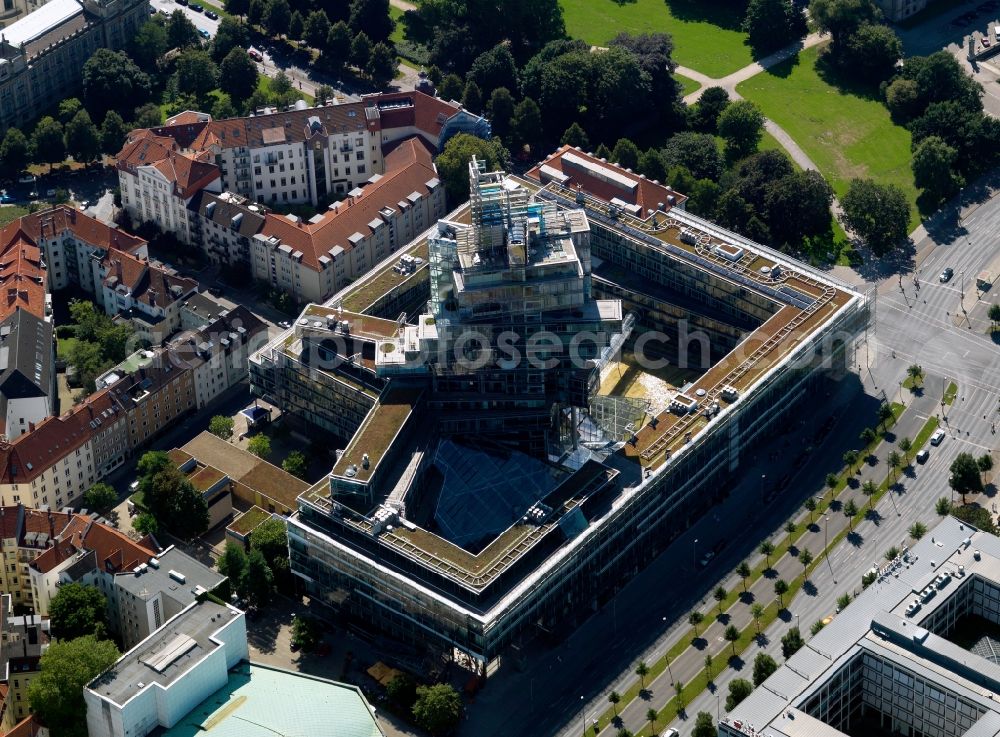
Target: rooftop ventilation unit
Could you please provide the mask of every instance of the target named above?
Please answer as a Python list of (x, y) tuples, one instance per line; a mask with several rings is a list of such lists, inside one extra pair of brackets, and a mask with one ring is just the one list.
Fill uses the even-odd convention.
[(186, 576), (181, 573), (171, 569), (168, 574), (170, 578), (182, 584), (186, 583)]

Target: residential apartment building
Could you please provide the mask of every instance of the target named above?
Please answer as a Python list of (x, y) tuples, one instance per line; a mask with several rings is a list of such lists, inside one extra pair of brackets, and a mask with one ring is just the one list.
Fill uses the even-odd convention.
[(193, 244), (198, 245), (213, 264), (242, 269), (249, 275), (251, 259), (250, 252), (251, 240), (264, 226), (266, 209), (246, 198), (231, 192), (214, 193), (202, 190), (192, 201), (191, 206), (193, 222)]
[(126, 417), (129, 450), (140, 447), (196, 408), (194, 373), (184, 362), (171, 360), (169, 351), (156, 351), (154, 360), (147, 366), (143, 366), (109, 383), (107, 391), (121, 409)]
[(133, 325), (139, 338), (157, 346), (182, 327), (181, 310), (183, 302), (198, 292), (198, 284), (196, 280), (180, 276), (173, 270), (163, 265), (122, 252), (109, 253), (101, 260), (101, 269), (104, 277), (101, 286), (99, 302), (107, 314), (127, 320)]
[(23, 504), (35, 508), (49, 507), (60, 508), (76, 504), (85, 490), (123, 462), (129, 450), (126, 413), (110, 391), (99, 391), (63, 415), (48, 418), (13, 440), (0, 443), (0, 506)]
[(949, 516), (897, 558), (877, 566), (875, 581), (744, 700), (721, 718), (718, 726), (721, 737), (760, 735), (843, 737), (847, 735), (905, 735), (931, 737), (1000, 734), (1000, 666), (997, 662), (995, 631), (1000, 622), (1000, 539)]
[(267, 325), (257, 318), (246, 307), (238, 306), (198, 330), (185, 332), (170, 342), (168, 349), (172, 356), (171, 360), (182, 361), (188, 365), (193, 375), (196, 408), (201, 409), (224, 392), (247, 378), (249, 356), (267, 342)]
[(36, 615), (14, 615), (10, 594), (0, 594), (0, 680), (5, 689), (0, 689), (2, 696), (0, 728), (6, 732), (31, 715), (28, 697), (28, 688), (32, 680), (41, 672), (40, 660), (49, 644), (49, 622)]
[(0, 567), (0, 590), (10, 595), (14, 605), (23, 611), (34, 606), (28, 565), (53, 545), (57, 537), (71, 520), (70, 513), (34, 509), (18, 504), (14, 506), (0, 507), (0, 529), (3, 563)]
[[(0, 39), (0, 132), (11, 126), (25, 127), (62, 99), (74, 96), (81, 83), (83, 65), (97, 48), (121, 49), (148, 18), (148, 3), (137, 0), (51, 0), (19, 20), (6, 26)], [(4, 10), (13, 9), (13, 2), (5, 0)], [(32, 10), (35, 6), (29, 0), (25, 10)]]
[(52, 322), (41, 319), (26, 309), (17, 309), (0, 321), (0, 434), (12, 441), (53, 413), (56, 399), (55, 345)]
[(329, 297), (425, 230), (446, 212), (445, 187), (438, 177), (429, 151), (414, 137), (400, 144), (385, 157), (385, 174), (373, 176), (369, 184), (351, 191), (345, 199), (330, 206), (329, 211), (304, 223), (294, 216), (266, 214), (262, 230), (251, 239), (251, 272), (254, 278), (292, 295), (297, 302), (319, 302)]
[(188, 206), (194, 196), (202, 190), (219, 192), (221, 187), (220, 173), (209, 152), (182, 152), (175, 138), (156, 134), (149, 130), (140, 130), (132, 133), (116, 159), (123, 205), (135, 222), (154, 222), (164, 231), (173, 232), (183, 243), (191, 243), (191, 236)]
[(207, 600), (192, 603), (175, 615), (165, 619), (161, 627), (127, 652), (110, 668), (91, 682), (85, 690), (87, 732), (90, 737), (143, 737), (158, 727), (167, 728), (174, 726), (200, 703), (228, 683), (230, 669), (249, 658), (245, 614), (234, 608)]

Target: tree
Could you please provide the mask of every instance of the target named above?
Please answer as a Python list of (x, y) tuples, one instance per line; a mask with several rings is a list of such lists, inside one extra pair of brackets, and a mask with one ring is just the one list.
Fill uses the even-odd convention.
[[(84, 63), (82, 72), (84, 97), (88, 110), (102, 114), (108, 110), (114, 109), (120, 112), (131, 109), (147, 100), (151, 89), (151, 79), (123, 52), (100, 48)], [(186, 18), (178, 10), (174, 14)]]
[(172, 463), (152, 476), (149, 490), (144, 492), (144, 501), (157, 520), (176, 535), (186, 540), (199, 536), (207, 530), (209, 522), (209, 514), (207, 504), (204, 498)]
[(59, 102), (57, 118), (64, 126), (83, 108), (81, 101), (77, 98), (73, 97), (64, 99)]
[(499, 87), (493, 91), (487, 104), (487, 115), (491, 121), (493, 134), (507, 142), (509, 139), (515, 104), (513, 97), (508, 89), (504, 87)]
[(447, 74), (438, 86), (437, 92), (438, 96), (446, 100), (459, 100), (464, 93), (464, 88), (461, 77), (455, 74)]
[(713, 658), (710, 652), (706, 652), (704, 659), (706, 678), (706, 685), (710, 685), (714, 676), (713, 669)]
[(237, 16), (245, 16), (249, 13), (250, 5), (249, 0), (223, 0), (225, 9), (230, 15)]
[(807, 549), (803, 549), (799, 555), (799, 561), (802, 566), (803, 564), (804, 574), (805, 574), (807, 570), (809, 565), (813, 562), (814, 558), (812, 553)]
[(147, 21), (136, 31), (128, 46), (128, 54), (144, 72), (153, 73), (157, 71), (157, 63), (169, 48), (166, 28), (162, 22)]
[(726, 700), (725, 707), (727, 712), (731, 711), (742, 701), (749, 696), (753, 689), (753, 685), (746, 679), (738, 678), (731, 681), (729, 685), (729, 692)]
[(234, 103), (240, 103), (247, 99), (256, 90), (258, 75), (256, 66), (244, 48), (233, 48), (227, 55), (220, 66), (219, 85), (220, 89), (231, 97)]
[(307, 463), (305, 455), (299, 451), (293, 451), (282, 461), (282, 468), (287, 472), (299, 478), (305, 479), (307, 470)]
[(751, 101), (741, 100), (729, 104), (720, 115), (718, 121), (718, 128), (719, 134), (725, 141), (727, 154), (731, 159), (741, 158), (750, 154), (756, 150), (763, 135), (764, 123), (764, 116)]
[[(809, 523), (812, 524), (814, 511), (817, 509), (817, 503), (814, 497), (807, 497), (803, 504), (804, 508), (809, 512)], [(829, 474), (827, 481), (829, 487)], [(835, 482), (833, 486), (837, 485)], [(834, 476), (835, 480), (836, 476)]]
[(319, 623), (312, 617), (301, 615), (296, 615), (293, 619), (291, 638), (291, 642), (293, 646), (305, 652), (309, 652), (314, 651), (321, 639), (322, 635)]
[(250, 535), (250, 552), (257, 551), (261, 553), (269, 568), (273, 571), (282, 569), (287, 566), (288, 548), (286, 523), (282, 518), (272, 517), (258, 525)]
[(759, 54), (765, 54), (782, 47), (803, 36), (806, 29), (804, 18), (801, 10), (797, 4), (788, 0), (749, 0), (741, 29), (748, 34), (751, 47)]
[[(825, 626), (824, 620), (817, 620), (811, 625), (810, 630), (811, 635), (814, 636), (820, 632)], [(866, 586), (863, 576), (862, 584), (864, 589)]]
[(694, 628), (696, 636), (698, 635), (698, 628), (704, 619), (704, 615), (701, 612), (695, 611), (690, 613), (688, 619), (688, 623)]
[(114, 506), (118, 500), (118, 495), (114, 488), (107, 484), (102, 482), (97, 482), (85, 491), (83, 497), (84, 504), (92, 510), (107, 510)]
[(470, 69), (466, 78), (470, 81), (475, 82), (485, 95), (491, 95), (497, 88), (518, 89), (519, 81), (517, 66), (508, 44), (501, 43), (477, 56)]
[(751, 575), (752, 571), (749, 565), (746, 561), (742, 561), (736, 568), (736, 573), (741, 577), (744, 590), (745, 593), (747, 589), (746, 581)]
[(775, 547), (769, 540), (764, 540), (759, 545), (758, 549), (761, 554), (765, 555), (766, 567), (770, 569), (770, 564), (769, 559), (770, 555), (774, 553)]
[(670, 116), (675, 102), (679, 101), (680, 86), (672, 76), (677, 66), (672, 57), (674, 46), (672, 37), (665, 33), (657, 33), (633, 35), (624, 32), (619, 34), (608, 43), (609, 48), (619, 48), (628, 52), (634, 56), (642, 73), (649, 78), (651, 99), (655, 100), (655, 107)]
[(727, 589), (720, 585), (713, 591), (713, 596), (717, 603), (720, 616), (723, 612), (722, 606), (728, 595)]
[(993, 468), (994, 463), (992, 457), (989, 453), (984, 453), (976, 459), (977, 466), (981, 472), (985, 473)]
[(852, 498), (846, 502), (843, 508), (843, 512), (849, 521), (849, 528), (852, 529), (853, 519), (858, 513), (858, 507)]
[(945, 497), (940, 497), (935, 504), (935, 510), (939, 516), (947, 516), (951, 512), (952, 506), (950, 501)]
[(886, 560), (890, 562), (896, 559), (899, 555), (900, 551), (896, 546), (892, 546), (884, 552), (884, 556)]
[(712, 715), (706, 712), (699, 712), (696, 717), (695, 724), (692, 733), (692, 737), (718, 737), (718, 732)]
[(617, 691), (613, 690), (607, 696), (608, 702), (612, 704), (615, 716), (617, 717), (617, 707), (621, 699), (620, 695)]
[(644, 661), (640, 661), (635, 669), (635, 674), (640, 678), (641, 688), (644, 689), (644, 678), (648, 675), (649, 671), (649, 667)]
[(28, 162), (29, 146), (26, 136), (17, 127), (8, 128), (0, 145), (0, 165), (5, 175), (13, 177), (21, 172)]
[(785, 175), (767, 186), (764, 195), (764, 217), (775, 243), (795, 250), (805, 239), (822, 235), (830, 232), (831, 215), (830, 208), (833, 198), (833, 190), (819, 171), (809, 169)]
[(134, 109), (134, 117), (133, 126), (136, 128), (151, 128), (161, 125), (163, 121), (163, 115), (159, 105), (152, 103), (146, 103)]
[(261, 26), (267, 6), (266, 0), (250, 0), (247, 12), (247, 21), (250, 26)]
[(998, 531), (991, 514), (987, 509), (975, 504), (969, 504), (953, 508), (950, 513), (960, 520), (990, 534), (996, 535)]
[(241, 20), (229, 17), (223, 17), (219, 23), (217, 31), (211, 42), (210, 49), (211, 59), (219, 65), (234, 48), (246, 48), (250, 42), (249, 32), (245, 23)]
[(686, 131), (674, 135), (667, 141), (662, 151), (664, 165), (668, 168), (679, 166), (685, 167), (693, 176), (699, 179), (705, 178), (718, 181), (725, 168), (725, 162), (714, 136), (709, 134)]
[(838, 612), (842, 611), (848, 607), (851, 601), (851, 595), (848, 593), (846, 593), (837, 598), (837, 608)]
[(348, 24), (355, 34), (364, 33), (375, 42), (387, 41), (395, 28), (395, 24), (390, 14), (389, 0), (353, 0), (350, 4), (350, 11)]
[(862, 25), (848, 36), (838, 62), (871, 85), (876, 85), (892, 76), (896, 65), (903, 53), (902, 42), (893, 30), (886, 25), (868, 23)]
[(227, 539), (224, 550), (217, 561), (216, 566), (220, 573), (228, 578), (231, 585), (235, 588), (239, 587), (246, 571), (248, 559), (243, 547)]
[(99, 589), (79, 583), (63, 583), (49, 603), (49, 615), (52, 635), (60, 641), (70, 640), (88, 635), (101, 639), (107, 637), (108, 629), (107, 608), (108, 604), (106, 599)]
[(889, 84), (885, 92), (886, 104), (894, 121), (900, 124), (905, 124), (922, 111), (920, 87), (915, 80), (899, 77)]
[(88, 636), (50, 644), (40, 661), (40, 673), (32, 679), (28, 687), (28, 700), (31, 710), (49, 729), (51, 734), (63, 737), (86, 737), (88, 733), (86, 720), (79, 718), (88, 711), (84, 699), (84, 690), (88, 683), (118, 660), (120, 653), (113, 642)]
[[(100, 131), (100, 144), (102, 152), (111, 155), (117, 154), (123, 146), (128, 133), (128, 130), (123, 119), (119, 113), (113, 110), (109, 110), (105, 116)], [(0, 156), (2, 156), (2, 151), (0, 151)]]
[(950, 467), (949, 485), (953, 491), (961, 495), (963, 504), (965, 504), (965, 498), (968, 493), (979, 493), (983, 491), (983, 487), (980, 470), (974, 456), (964, 451), (955, 458)]
[(132, 522), (132, 526), (135, 531), (143, 536), (156, 534), (159, 530), (159, 525), (155, 517), (148, 512), (140, 512)]
[(783, 579), (777, 579), (774, 584), (774, 589), (775, 593), (779, 598), (779, 606), (784, 609), (783, 596), (788, 592), (789, 586)]
[(304, 39), (308, 45), (314, 48), (321, 49), (325, 43), (331, 29), (331, 25), (327, 14), (322, 10), (314, 10), (309, 13), (304, 22), (302, 34)]
[(637, 172), (643, 175), (648, 179), (663, 182), (666, 178), (667, 172), (663, 156), (656, 148), (651, 148), (640, 155), (637, 168)]
[(862, 431), (858, 437), (865, 446), (870, 446), (877, 438), (877, 434), (873, 428), (867, 427), (862, 430)]
[(525, 97), (515, 106), (511, 123), (513, 140), (518, 144), (528, 146), (533, 152), (537, 147), (542, 125), (541, 111), (537, 103), (529, 97)]
[[(1000, 323), (1000, 303), (995, 303), (990, 305), (988, 312), (988, 317), (991, 322), (991, 330), (995, 332), (997, 323)], [(2, 149), (0, 149), (0, 159), (2, 159)]]
[(62, 125), (49, 116), (45, 116), (37, 124), (32, 135), (31, 144), (32, 158), (38, 162), (51, 164), (61, 162), (65, 157), (65, 150)]
[(917, 521), (910, 526), (908, 532), (914, 540), (919, 540), (927, 533), (927, 527), (924, 523)]
[(200, 45), (200, 36), (194, 24), (182, 10), (176, 9), (171, 14), (167, 21), (166, 31), (168, 47), (172, 49), (182, 49), (187, 47)]
[[(162, 451), (146, 451), (140, 458), (136, 465), (137, 473), (142, 481), (149, 480), (162, 470), (171, 465), (170, 459), (166, 452)], [(79, 322), (79, 320), (74, 319), (74, 322)]]
[(290, 20), (291, 12), (288, 0), (267, 0), (262, 18), (262, 22), (268, 34), (274, 37), (280, 36), (287, 33), (290, 28)]
[(363, 33), (358, 33), (353, 38), (351, 44), (350, 59), (352, 64), (362, 71), (366, 70), (370, 63), (373, 46), (369, 37)]
[(899, 440), (897, 444), (900, 450), (903, 451), (904, 458), (905, 462), (909, 460), (909, 454), (913, 447), (912, 442), (909, 437), (904, 436)]
[(498, 139), (487, 141), (469, 134), (459, 133), (448, 140), (436, 163), (439, 174), (444, 182), (450, 202), (457, 204), (467, 199), (469, 190), (469, 163), (475, 155), (479, 161), (484, 162), (488, 171), (497, 170), (504, 165), (507, 155)]
[(764, 652), (759, 652), (756, 656), (753, 665), (753, 684), (755, 687), (760, 685), (770, 677), (777, 669), (777, 664), (773, 657)]
[(902, 466), (903, 462), (902, 456), (895, 450), (891, 450), (887, 457), (887, 464), (890, 470), (891, 477), (895, 478), (898, 469)]
[(789, 520), (785, 523), (784, 529), (789, 535), (793, 534), (797, 528), (796, 522)]
[(483, 102), (482, 97), (482, 93), (479, 87), (475, 82), (470, 80), (465, 87), (462, 99), (463, 106), (468, 110), (472, 112), (481, 112)]
[(232, 417), (220, 415), (217, 415), (212, 417), (209, 423), (209, 432), (224, 440), (229, 440), (233, 435), (234, 425), (234, 421)]
[(718, 118), (730, 103), (729, 93), (723, 87), (709, 87), (703, 91), (697, 103), (688, 109), (689, 125), (693, 130), (711, 134), (717, 133)]
[(872, 508), (874, 497), (878, 491), (878, 486), (873, 481), (869, 480), (863, 483), (861, 488), (862, 492), (869, 500), (869, 509)]
[(612, 151), (612, 157), (613, 161), (623, 168), (634, 169), (638, 166), (638, 161), (640, 152), (637, 146), (631, 141), (622, 137), (616, 143)]
[(881, 14), (879, 10), (871, 0), (812, 0), (809, 5), (810, 17), (822, 31), (830, 33), (833, 39), (834, 54), (838, 53), (842, 45), (855, 30), (864, 23), (878, 22), (881, 18)]
[(842, 459), (845, 464), (848, 468), (849, 473), (853, 475), (855, 471), (855, 466), (859, 459), (859, 452), (852, 450), (848, 450), (843, 454)]
[(579, 148), (585, 151), (589, 149), (590, 145), (589, 139), (586, 133), (578, 123), (574, 122), (564, 133), (560, 140), (560, 145), (567, 145)]
[(740, 632), (732, 623), (725, 628), (724, 636), (727, 641), (731, 643), (733, 656), (734, 658), (736, 655), (735, 645), (740, 637)]
[(877, 416), (880, 424), (883, 430), (887, 429), (887, 423), (894, 418), (894, 413), (891, 406), (886, 402), (884, 402), (879, 405), (877, 412)]
[(845, 224), (862, 238), (873, 252), (879, 256), (886, 255), (906, 238), (910, 212), (910, 206), (900, 188), (891, 184), (885, 185), (879, 184), (869, 179), (852, 179), (847, 192), (841, 200)]
[(793, 627), (781, 638), (782, 652), (782, 656), (787, 660), (805, 644), (797, 627)]
[(654, 708), (648, 708), (646, 714), (646, 718), (649, 723), (650, 727), (650, 734), (654, 733), (655, 729), (655, 724), (658, 719), (659, 715), (658, 711)]
[(674, 687), (676, 695), (678, 707), (679, 710), (683, 710), (684, 706), (684, 694), (683, 692), (685, 684), (680, 679), (674, 683)]
[(754, 620), (758, 636), (760, 633), (760, 619), (764, 612), (764, 607), (759, 602), (755, 602), (751, 607), (751, 614)]
[(415, 702), (417, 685), (413, 678), (407, 674), (400, 672), (386, 685), (387, 695), (394, 703), (407, 709), (412, 709), (413, 703)]
[(305, 22), (301, 13), (297, 10), (292, 12), (288, 25), (288, 38), (295, 40), (301, 40), (304, 32)]
[(938, 136), (926, 137), (915, 146), (911, 163), (916, 186), (924, 190), (935, 204), (957, 192), (964, 184), (964, 178), (954, 170), (957, 158), (957, 151)]
[(242, 594), (247, 597), (251, 605), (258, 607), (263, 607), (270, 601), (274, 582), (273, 573), (259, 550), (252, 550), (247, 557), (247, 564), (241, 580), (239, 588)]
[(177, 85), (180, 92), (190, 93), (200, 100), (217, 87), (219, 72), (218, 68), (207, 51), (200, 48), (190, 48), (185, 50), (177, 57), (176, 64)]

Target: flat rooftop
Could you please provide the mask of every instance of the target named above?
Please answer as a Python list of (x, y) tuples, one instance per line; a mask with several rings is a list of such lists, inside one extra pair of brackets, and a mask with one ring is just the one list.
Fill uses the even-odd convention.
[[(368, 481), (376, 467), (409, 417), (421, 395), (423, 390), (404, 387), (389, 387), (369, 413), (334, 467), (331, 474), (355, 478), (359, 481)], [(366, 468), (363, 462), (366, 453), (369, 460)]]
[(335, 320), (339, 323), (346, 321), (349, 325), (349, 332), (343, 335), (367, 338), (373, 340), (392, 338), (397, 328), (397, 323), (393, 321), (359, 313), (318, 304), (311, 304), (306, 307), (297, 323), (301, 328), (327, 329), (327, 320)]
[(751, 724), (758, 734), (772, 734), (776, 737), (797, 737), (801, 735), (842, 735), (840, 731), (806, 714), (801, 708), (835, 674), (861, 652), (874, 654), (920, 676), (976, 706), (981, 715), (966, 735), (996, 735), (1000, 730), (1000, 666), (933, 633), (934, 614), (950, 610), (954, 596), (965, 596), (978, 577), (1000, 590), (1000, 539), (948, 516), (896, 561), (881, 564), (876, 580), (768, 679), (720, 722), (725, 734), (747, 734)]
[(118, 574), (115, 579), (118, 586), (141, 598), (161, 592), (185, 606), (195, 601), (200, 590), (209, 591), (213, 590), (225, 580), (224, 576), (213, 568), (207, 566), (175, 547), (171, 547), (154, 558), (156, 565), (148, 565), (138, 573), (132, 572)]
[(204, 601), (197, 606), (188, 608), (170, 620), (152, 635), (123, 656), (116, 664), (89, 684), (90, 689), (121, 706), (141, 690), (155, 684), (167, 687), (182, 678), (193, 665), (221, 646), (213, 637), (240, 613), (236, 610), (210, 601)]
[(369, 705), (357, 687), (320, 678), (245, 662), (230, 671), (228, 683), (198, 705), (174, 727), (160, 733), (159, 737), (277, 737), (318, 737), (322, 735), (333, 737), (385, 737)]

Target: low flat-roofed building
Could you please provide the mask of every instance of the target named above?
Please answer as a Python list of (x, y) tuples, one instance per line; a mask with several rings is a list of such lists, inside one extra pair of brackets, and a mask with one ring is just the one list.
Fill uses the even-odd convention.
[(983, 737), (1000, 734), (1000, 665), (996, 651), (996, 632), (1000, 622), (1000, 539), (949, 516), (899, 557), (877, 568), (875, 581), (718, 724), (722, 737), (769, 735), (776, 737), (864, 737), (875, 734), (906, 734), (930, 737)]
[(230, 669), (249, 658), (245, 614), (233, 607), (205, 600), (192, 603), (167, 621), (158, 629), (126, 653), (106, 671), (92, 681), (84, 691), (87, 708), (86, 719), (89, 737), (144, 737), (158, 727), (169, 728), (175, 726), (203, 701), (228, 683)]
[(297, 496), (309, 487), (307, 483), (276, 466), (204, 430), (180, 449), (173, 451), (175, 462), (182, 462), (185, 454), (205, 465), (219, 470), (234, 480), (233, 492), (236, 497), (247, 504), (256, 505), (270, 512), (288, 514), (295, 509)]
[(194, 709), (174, 727), (164, 732), (160, 737), (195, 737), (204, 734), (214, 737), (262, 737), (289, 736), (384, 737), (373, 710), (358, 687), (300, 673), (292, 672), (244, 661), (230, 672), (228, 682)]

